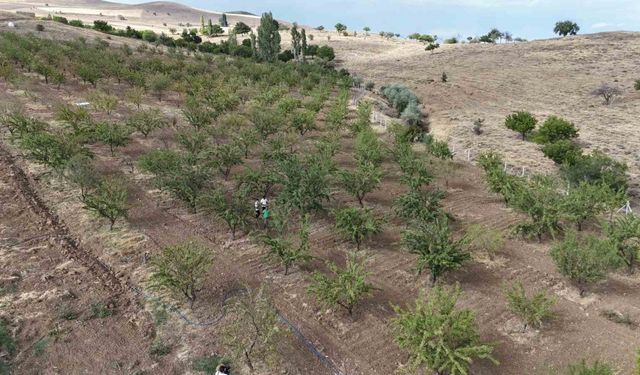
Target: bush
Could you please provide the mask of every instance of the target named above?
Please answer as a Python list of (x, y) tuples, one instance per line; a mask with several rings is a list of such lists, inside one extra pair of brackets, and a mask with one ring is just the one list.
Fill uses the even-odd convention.
[(586, 285), (597, 282), (606, 278), (608, 271), (620, 264), (615, 247), (612, 241), (599, 239), (593, 236), (589, 236), (583, 241), (579, 241), (574, 233), (570, 233), (563, 241), (555, 245), (551, 251), (551, 255), (558, 268), (559, 272), (576, 283), (580, 291), (580, 296), (584, 295)]
[(506, 288), (505, 293), (510, 310), (524, 322), (524, 326), (523, 330), (527, 330), (527, 326), (532, 326), (538, 328), (542, 326), (543, 321), (553, 316), (551, 309), (555, 305), (555, 300), (547, 296), (544, 291), (535, 292), (532, 297), (528, 297), (524, 288), (520, 281)]
[(635, 214), (630, 214), (616, 218), (612, 223), (605, 225), (605, 230), (609, 238), (614, 241), (619, 256), (626, 265), (630, 273), (632, 273), (640, 256), (640, 217)]
[(468, 309), (457, 309), (456, 304), (461, 295), (460, 288), (457, 284), (455, 288), (439, 287), (433, 288), (427, 298), (421, 297), (416, 300), (414, 306), (405, 309), (394, 305), (396, 316), (392, 321), (395, 333), (395, 340), (401, 349), (408, 351), (409, 357), (406, 368), (410, 373), (423, 373), (420, 369), (425, 369), (424, 373), (456, 374), (467, 374), (470, 366), (474, 359), (488, 359), (497, 365), (497, 361), (492, 358), (493, 347), (480, 341), (474, 313)]
[(115, 153), (115, 148), (126, 146), (130, 139), (131, 132), (129, 127), (124, 124), (118, 123), (101, 122), (101, 123), (96, 124), (95, 130), (97, 139), (101, 142), (109, 146), (111, 154), (113, 157)]
[(132, 128), (138, 131), (146, 138), (153, 130), (165, 127), (167, 123), (165, 119), (162, 116), (159, 110), (155, 109), (150, 110), (145, 110), (139, 111), (133, 114), (127, 121), (127, 125)]
[(106, 179), (99, 184), (94, 191), (88, 194), (84, 202), (85, 206), (84, 208), (94, 212), (99, 216), (110, 220), (110, 230), (112, 230), (115, 223), (119, 218), (126, 218), (128, 213), (128, 193), (125, 183), (120, 180), (114, 179)]
[(568, 140), (572, 138), (576, 138), (578, 135), (578, 131), (573, 123), (561, 118), (554, 116), (550, 116), (542, 125), (539, 129), (536, 135), (536, 139), (538, 142), (543, 144), (552, 143), (562, 140)]
[(521, 134), (522, 140), (526, 140), (526, 135), (530, 133), (534, 130), (537, 123), (537, 119), (529, 112), (517, 112), (508, 116), (505, 121), (505, 126), (509, 129), (517, 132)]
[(507, 200), (509, 205), (525, 213), (529, 216), (529, 222), (516, 226), (515, 230), (526, 237), (537, 237), (539, 242), (542, 242), (543, 235), (547, 234), (554, 238), (562, 229), (560, 224), (561, 214), (561, 204), (564, 196), (559, 192), (560, 186), (558, 181), (550, 176), (533, 176), (530, 180), (520, 179), (513, 189), (508, 192), (509, 196)]
[(568, 20), (564, 21), (561, 21), (557, 22), (555, 26), (553, 32), (561, 36), (574, 35), (575, 35), (579, 32), (580, 28), (575, 22)]
[(416, 95), (409, 89), (405, 86), (400, 84), (396, 84), (381, 88), (381, 93), (386, 99), (390, 101), (392, 105), (397, 111), (400, 115), (405, 110), (410, 103), (418, 104), (419, 101)]
[(548, 158), (552, 160), (559, 165), (566, 163), (570, 163), (577, 157), (581, 156), (582, 154), (580, 147), (570, 140), (565, 139), (545, 144), (542, 149), (544, 155)]
[(26, 133), (20, 140), (20, 145), (27, 153), (27, 157), (45, 165), (51, 168), (57, 172), (61, 172), (73, 156), (77, 154), (83, 154), (87, 155), (88, 151), (75, 142), (74, 138), (61, 134), (53, 134), (46, 132)]
[(639, 79), (635, 81), (634, 86), (635, 90), (640, 91), (640, 79)]
[(93, 28), (96, 30), (107, 33), (114, 31), (114, 30), (113, 26), (109, 25), (107, 21), (97, 20), (96, 21), (95, 19)]
[(69, 21), (69, 23), (70, 26), (79, 27), (84, 27), (84, 25), (82, 21), (80, 20), (73, 20)]
[(505, 243), (505, 238), (502, 232), (500, 231), (481, 224), (476, 224), (471, 226), (467, 229), (466, 240), (467, 238), (468, 249), (474, 251), (486, 251), (491, 261), (494, 260), (495, 254), (503, 248)]
[(283, 62), (287, 62), (293, 60), (294, 58), (294, 56), (291, 50), (286, 50), (278, 54), (278, 59)]
[(323, 45), (317, 49), (316, 55), (320, 58), (326, 61), (333, 61), (335, 58), (335, 52), (333, 48), (325, 45)]
[[(365, 84), (365, 89), (368, 91), (373, 91), (374, 87), (375, 87), (375, 83), (372, 81), (367, 81)], [(640, 88), (637, 89), (640, 90)], [(640, 83), (640, 80), (639, 81)]]
[(65, 24), (67, 24), (70, 22), (67, 19), (67, 18), (59, 16), (53, 16), (52, 19), (53, 21)]
[(583, 360), (577, 364), (569, 365), (566, 374), (569, 375), (614, 375), (612, 368), (607, 364), (599, 361), (595, 361), (592, 365), (588, 365), (585, 360)]
[(589, 155), (582, 155), (571, 158), (561, 168), (561, 172), (564, 178), (568, 180), (571, 184), (577, 185), (581, 182), (596, 183), (603, 182), (615, 191), (626, 191), (628, 184), (626, 173), (628, 169), (626, 164), (618, 161), (599, 151), (595, 151)]

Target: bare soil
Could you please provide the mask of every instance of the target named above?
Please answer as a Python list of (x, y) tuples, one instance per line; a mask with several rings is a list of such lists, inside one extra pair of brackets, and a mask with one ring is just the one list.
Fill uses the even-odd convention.
[[(109, 373), (114, 368), (150, 369), (151, 373), (186, 373), (193, 358), (223, 353), (219, 338), (219, 325), (224, 323), (224, 298), (242, 287), (268, 286), (279, 312), (301, 332), (305, 341), (292, 334), (279, 348), (286, 358), (283, 370), (293, 374), (327, 374), (335, 367), (345, 374), (385, 374), (393, 372), (407, 356), (395, 347), (389, 323), (394, 314), (391, 305), (407, 305), (429, 287), (426, 275), (414, 275), (415, 257), (402, 251), (399, 243), (401, 224), (392, 220), (383, 232), (365, 246), (372, 283), (379, 289), (357, 309), (353, 320), (345, 312), (321, 309), (307, 290), (310, 269), (322, 267), (324, 259), (342, 262), (353, 245), (337, 239), (331, 217), (325, 212), (312, 218), (312, 254), (319, 259), (285, 277), (282, 268), (265, 258), (264, 250), (244, 234), (232, 242), (224, 226), (189, 210), (152, 187), (147, 177), (129, 163), (145, 152), (161, 147), (171, 134), (161, 130), (145, 139), (137, 136), (113, 158), (104, 146), (93, 146), (98, 166), (105, 173), (122, 175), (129, 181), (131, 210), (128, 220), (109, 232), (107, 224), (83, 211), (76, 189), (25, 159), (4, 138), (3, 145), (18, 161), (5, 156), (0, 167), (2, 276), (20, 273), (17, 291), (2, 297), (2, 311), (16, 328), (22, 353), (16, 360), (16, 372), (28, 374), (37, 369), (49, 369), (53, 373)], [(472, 374), (550, 374), (581, 358), (607, 360), (621, 374), (631, 374), (635, 351), (640, 345), (640, 334), (632, 327), (615, 323), (600, 315), (602, 311), (618, 311), (640, 322), (640, 279), (638, 275), (614, 274), (581, 298), (576, 288), (558, 274), (548, 254), (551, 243), (533, 243), (511, 238), (493, 262), (483, 254), (474, 254), (474, 261), (445, 278), (446, 283), (459, 282), (465, 293), (460, 305), (475, 310), (482, 339), (494, 343), (500, 367), (481, 360), (472, 366)], [(577, 122), (583, 141), (597, 143), (598, 133), (583, 125), (590, 115), (576, 95), (566, 99), (556, 91), (570, 89), (538, 79), (549, 67), (550, 55), (564, 65), (564, 49), (554, 45), (561, 43), (584, 43), (588, 46), (606, 43), (596, 37), (505, 46), (462, 46), (446, 48), (428, 58), (450, 67), (451, 84), (417, 82), (414, 77), (438, 77), (442, 66), (432, 66), (416, 53), (400, 63), (384, 51), (385, 41), (363, 40), (380, 62), (346, 54), (358, 45), (332, 37), (345, 66), (381, 83), (404, 82), (415, 88), (431, 111), (433, 131), (460, 146), (500, 147), (509, 157), (535, 169), (540, 157), (536, 146), (519, 142), (516, 136), (501, 128), (499, 120), (512, 109), (531, 109), (543, 115), (543, 104)], [(216, 259), (204, 292), (192, 310), (169, 297), (142, 292), (148, 269), (143, 256), (157, 254), (162, 247), (193, 238), (211, 247)], [(460, 160), (447, 167), (433, 160), (439, 188), (446, 190), (445, 207), (455, 218), (455, 228), (461, 233), (468, 225), (479, 223), (506, 231), (522, 217), (506, 208), (500, 199), (486, 191), (479, 169)], [(57, 90), (34, 77), (19, 89), (0, 81), (0, 102), (24, 105), (32, 115), (51, 121), (53, 107), (59, 99), (70, 104), (84, 97), (90, 88), (74, 81)], [(503, 285), (521, 279), (527, 288), (546, 288), (557, 298), (556, 317), (541, 329), (522, 332), (521, 324), (506, 308)], [(28, 193), (18, 187), (11, 165), (17, 165), (28, 173), (30, 186), (56, 216), (88, 257), (66, 255), (63, 247), (50, 245), (58, 230), (30, 208)], [(395, 164), (388, 162), (383, 187), (366, 198), (366, 204), (390, 215), (393, 199), (403, 191)], [(458, 59), (497, 59), (505, 54), (511, 58), (540, 59), (536, 69), (524, 74), (531, 79), (524, 85), (516, 68), (477, 63), (476, 72)], [(86, 320), (86, 305), (92, 300), (104, 300), (114, 305), (116, 313), (108, 318)], [(618, 124), (635, 109), (630, 104), (601, 107), (593, 97), (593, 116), (620, 116)], [(82, 312), (78, 321), (63, 321), (56, 317), (59, 303), (66, 302), (66, 289), (74, 293), (69, 303)], [(41, 358), (28, 348), (59, 325), (62, 338), (52, 341)], [(478, 139), (466, 133), (471, 120), (479, 116), (487, 117), (487, 131)], [(150, 357), (149, 348), (154, 337), (171, 346), (171, 353), (161, 358)], [(345, 132), (337, 162), (342, 166), (351, 165), (351, 139)], [(506, 86), (488, 78), (506, 76), (513, 80), (510, 91), (517, 102), (511, 106), (500, 93)], [(144, 105), (162, 108), (165, 113), (177, 113), (178, 100), (158, 102), (150, 96)], [(353, 198), (336, 189), (328, 209), (354, 203)], [(562, 79), (561, 69), (577, 76), (580, 66), (568, 67), (558, 67), (554, 79)], [(43, 302), (25, 303), (19, 296), (31, 293)], [(327, 358), (323, 362), (304, 345), (311, 344)], [(168, 315), (164, 320), (157, 317), (157, 305), (164, 305)], [(637, 137), (620, 137), (619, 142), (634, 146)], [(122, 104), (114, 117), (124, 118), (129, 109)], [(118, 85), (109, 84), (111, 93), (124, 92)], [(553, 99), (543, 99), (542, 90), (551, 90)], [(430, 74), (414, 75), (413, 69), (427, 69)], [(628, 44), (634, 49), (635, 34), (630, 34)], [(573, 57), (582, 52), (576, 45)], [(74, 262), (56, 270), (72, 258)]]

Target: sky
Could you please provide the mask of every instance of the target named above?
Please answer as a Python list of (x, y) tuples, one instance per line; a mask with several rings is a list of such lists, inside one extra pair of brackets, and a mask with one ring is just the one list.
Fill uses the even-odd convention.
[[(640, 31), (640, 0), (341, 0), (309, 0), (305, 1), (285, 0), (173, 0), (190, 6), (217, 11), (231, 11), (242, 10), (257, 14), (271, 10), (276, 18), (311, 26), (322, 25), (331, 30), (338, 21), (347, 25), (350, 30), (360, 31), (366, 25), (374, 31), (389, 31), (405, 36), (415, 32), (437, 35), (442, 38), (455, 36), (464, 38), (484, 34), (494, 27), (512, 33), (515, 38), (540, 39), (553, 37), (553, 27), (557, 21), (569, 19), (579, 24), (582, 33), (625, 30)], [(142, 2), (134, 0), (123, 0), (129, 3)]]

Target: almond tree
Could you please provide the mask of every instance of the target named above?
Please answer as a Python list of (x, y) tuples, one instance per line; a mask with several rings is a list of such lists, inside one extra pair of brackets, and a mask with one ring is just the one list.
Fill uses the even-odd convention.
[(92, 192), (88, 194), (84, 200), (85, 206), (84, 208), (96, 213), (99, 216), (108, 219), (110, 223), (110, 230), (112, 230), (116, 221), (120, 218), (126, 218), (129, 210), (128, 201), (128, 192), (124, 182), (117, 179), (107, 178), (100, 183)]
[(468, 370), (474, 359), (487, 359), (495, 364), (499, 363), (491, 355), (493, 347), (480, 341), (474, 313), (468, 309), (457, 309), (456, 305), (461, 293), (459, 285), (453, 288), (443, 287), (434, 287), (427, 297), (421, 297), (416, 300), (414, 306), (406, 309), (396, 306), (394, 308), (397, 315), (392, 322), (395, 332), (395, 340), (399, 347), (407, 351), (409, 356), (405, 369), (409, 372), (416, 373), (423, 368), (437, 375), (461, 375), (468, 374)]
[(285, 271), (284, 275), (288, 275), (289, 268), (297, 263), (303, 263), (308, 261), (312, 258), (309, 252), (309, 214), (303, 216), (303, 218), (300, 224), (298, 244), (294, 244), (289, 240), (285, 238), (282, 232), (279, 237), (273, 237), (269, 235), (262, 236), (262, 242), (268, 247), (268, 255), (276, 259), (284, 266)]
[(505, 295), (507, 299), (509, 309), (524, 322), (523, 333), (530, 326), (538, 328), (542, 326), (543, 322), (553, 316), (552, 308), (555, 304), (555, 300), (547, 295), (544, 291), (536, 291), (530, 298), (527, 294), (521, 282), (517, 282), (505, 289)]
[(218, 218), (226, 223), (232, 235), (232, 239), (235, 240), (237, 230), (248, 226), (250, 216), (252, 212), (249, 204), (250, 200), (244, 195), (242, 191), (237, 190), (230, 194), (220, 190), (209, 190), (197, 198), (197, 207), (206, 214)]
[(202, 290), (204, 279), (212, 264), (211, 250), (201, 245), (194, 242), (187, 242), (164, 248), (161, 254), (151, 259), (151, 273), (147, 283), (151, 289), (163, 291), (166, 290), (184, 296), (189, 302), (190, 308), (192, 308), (198, 293)]
[(317, 297), (320, 303), (327, 306), (340, 306), (346, 309), (351, 317), (353, 316), (353, 311), (356, 305), (366, 297), (370, 295), (374, 286), (366, 281), (370, 273), (366, 271), (364, 264), (355, 253), (351, 253), (348, 257), (344, 268), (339, 268), (334, 262), (327, 265), (334, 277), (329, 277), (317, 271), (313, 276), (313, 282), (308, 290)]
[(361, 245), (364, 240), (373, 235), (380, 233), (382, 230), (383, 221), (375, 217), (370, 209), (359, 208), (345, 208), (334, 211), (334, 215), (336, 223), (336, 229), (341, 236), (346, 239), (356, 243), (357, 250), (360, 250)]
[(338, 179), (341, 186), (358, 200), (360, 207), (364, 207), (363, 201), (366, 195), (367, 194), (375, 190), (381, 182), (383, 173), (382, 169), (371, 163), (365, 163), (363, 164), (359, 164), (355, 170), (351, 171), (346, 169), (338, 172)]
[(127, 125), (132, 128), (138, 131), (146, 138), (153, 130), (158, 129), (165, 127), (168, 124), (161, 114), (157, 109), (151, 109), (149, 110), (145, 110), (139, 111), (133, 114), (127, 121)]

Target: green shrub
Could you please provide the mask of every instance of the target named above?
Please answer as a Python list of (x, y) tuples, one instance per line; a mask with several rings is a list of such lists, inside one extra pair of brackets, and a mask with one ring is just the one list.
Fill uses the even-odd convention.
[(192, 370), (195, 371), (202, 372), (206, 375), (215, 375), (217, 368), (219, 364), (226, 364), (229, 362), (224, 360), (220, 357), (213, 355), (211, 356), (207, 356), (194, 359), (192, 365)]
[(386, 99), (390, 101), (393, 107), (401, 114), (407, 107), (411, 103), (419, 103), (417, 96), (409, 89), (405, 86), (400, 84), (396, 84), (381, 88), (381, 93)]
[(70, 22), (67, 19), (67, 18), (60, 16), (53, 16), (52, 19), (53, 21), (65, 24), (67, 24)]
[(82, 21), (80, 20), (70, 20), (69, 23), (70, 26), (79, 27), (84, 27), (84, 25)]
[(153, 342), (150, 348), (150, 354), (155, 357), (159, 357), (164, 356), (170, 353), (172, 349), (171, 345), (166, 343), (159, 338), (156, 338)]
[(114, 312), (113, 311), (106, 303), (102, 302), (93, 302), (90, 307), (90, 314), (89, 319), (104, 318), (111, 316)]
[(634, 82), (634, 86), (635, 90), (640, 91), (640, 79), (639, 79)]
[(599, 151), (595, 151), (590, 154), (573, 157), (561, 166), (561, 173), (566, 180), (575, 185), (579, 184), (580, 182), (595, 183), (603, 182), (612, 189), (618, 191), (626, 191), (628, 184), (626, 173), (628, 169), (626, 164), (618, 161)]
[(568, 140), (572, 138), (576, 138), (578, 135), (578, 131), (573, 123), (556, 116), (551, 116), (545, 120), (545, 121), (539, 129), (535, 137), (537, 142), (544, 144), (556, 142), (562, 140)]
[(130, 140), (131, 129), (125, 124), (115, 122), (111, 123), (107, 122), (101, 122), (95, 125), (95, 129), (97, 140), (107, 145), (108, 145), (112, 156), (116, 155), (114, 150), (118, 147), (123, 147), (127, 145)]
[(529, 298), (521, 282), (518, 282), (506, 288), (505, 293), (510, 310), (524, 322), (524, 331), (528, 326), (532, 326), (538, 328), (542, 326), (543, 322), (553, 316), (551, 309), (555, 305), (555, 300), (551, 298), (543, 291), (536, 292)]
[(333, 61), (335, 58), (335, 53), (333, 48), (325, 45), (318, 47), (316, 54), (318, 57), (326, 61)]
[(371, 209), (343, 208), (334, 212), (334, 215), (336, 223), (336, 228), (341, 237), (356, 243), (358, 251), (359, 249), (360, 251), (361, 243), (369, 237), (381, 232), (383, 221), (375, 217)]
[(602, 240), (590, 235), (584, 241), (579, 241), (574, 233), (569, 233), (563, 241), (555, 245), (551, 251), (551, 255), (560, 273), (575, 282), (580, 290), (580, 296), (584, 295), (586, 285), (597, 282), (606, 278), (609, 271), (619, 265), (620, 261), (617, 256), (616, 249), (613, 242), (609, 240)]
[(505, 126), (509, 129), (517, 132), (521, 134), (523, 140), (525, 140), (527, 135), (533, 131), (538, 121), (531, 113), (522, 111), (523, 112), (517, 112), (508, 116), (505, 120)]
[(568, 375), (614, 375), (612, 368), (607, 364), (596, 360), (592, 365), (588, 365), (586, 361), (582, 360), (581, 362), (569, 366), (566, 373)]
[(559, 165), (563, 164), (567, 162), (571, 163), (573, 159), (582, 155), (580, 147), (570, 140), (561, 140), (550, 143), (545, 144), (542, 149), (543, 152), (546, 157), (552, 160)]

